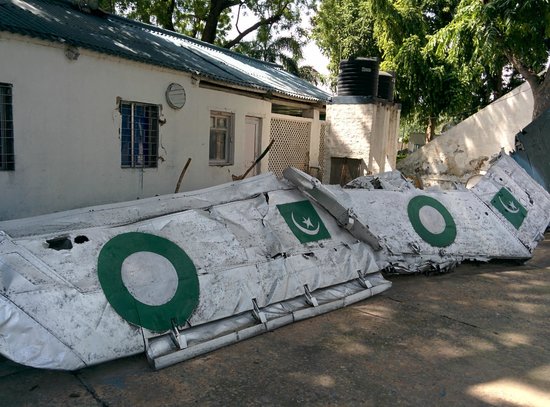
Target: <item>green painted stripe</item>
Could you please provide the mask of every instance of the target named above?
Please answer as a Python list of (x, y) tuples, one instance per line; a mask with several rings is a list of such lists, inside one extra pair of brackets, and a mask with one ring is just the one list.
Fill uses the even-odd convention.
[[(164, 331), (172, 328), (172, 320), (177, 325), (183, 325), (197, 306), (199, 298), (199, 282), (195, 266), (189, 257), (179, 246), (167, 239), (146, 233), (132, 232), (118, 235), (107, 242), (102, 248), (98, 258), (98, 275), (101, 286), (109, 303), (119, 315), (129, 322), (142, 327), (156, 331)], [(166, 303), (158, 306), (147, 305), (135, 299), (123, 283), (121, 271), (124, 260), (134, 253), (143, 251), (152, 252), (164, 257), (171, 262), (178, 275), (178, 286), (173, 298)]]

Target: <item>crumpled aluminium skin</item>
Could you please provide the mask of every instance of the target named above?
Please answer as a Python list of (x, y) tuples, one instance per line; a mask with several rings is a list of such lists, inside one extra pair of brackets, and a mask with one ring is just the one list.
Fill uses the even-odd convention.
[[(276, 304), (289, 307), (288, 299), (305, 298), (306, 291), (311, 293), (362, 278), (372, 281), (369, 287), (350, 287), (341, 296), (350, 297), (360, 290), (372, 295), (390, 287), (390, 283), (381, 277), (370, 246), (359, 241), (337, 225), (332, 217), (294, 188), (270, 175), (178, 197), (159, 199), (176, 211), (158, 217), (156, 199), (82, 211), (86, 228), (72, 228), (79, 218), (79, 211), (42, 217), (35, 222), (8, 222), (4, 230), (13, 230), (17, 239), (3, 232), (0, 238), (0, 263), (2, 311), (0, 315), (0, 352), (8, 358), (30, 366), (70, 370), (145, 351), (153, 340), (159, 349), (159, 336), (168, 343), (172, 342), (166, 331), (184, 335), (188, 329), (187, 348), (211, 339), (210, 330), (224, 332), (224, 320)], [(114, 245), (119, 250), (169, 258), (177, 265), (176, 257), (185, 252), (198, 283), (199, 291), (191, 313), (182, 317), (178, 308), (171, 314), (150, 317), (147, 312), (171, 304), (146, 304), (136, 313), (132, 304), (119, 300), (132, 294), (121, 292), (120, 278), (111, 281), (110, 277), (118, 272), (123, 281), (125, 270), (136, 271), (125, 263), (132, 256), (127, 256), (119, 270), (112, 270), (111, 265), (119, 260), (117, 251), (106, 253)], [(132, 289), (137, 293), (144, 289), (162, 296), (156, 280), (161, 268), (158, 262), (148, 267), (155, 268), (152, 279)], [(286, 207), (294, 208), (298, 202), (312, 213), (303, 215), (293, 212), (285, 219), (280, 212)], [(301, 229), (306, 241), (302, 242), (288, 224), (292, 216)], [(296, 305), (289, 315), (298, 320), (298, 309), (313, 307), (304, 303)], [(182, 291), (179, 306), (185, 307), (187, 299), (195, 294)], [(207, 327), (198, 336), (195, 327), (218, 323), (219, 328)], [(168, 242), (177, 246), (176, 255), (165, 252)], [(324, 233), (321, 240), (313, 233), (322, 226)], [(189, 281), (180, 278), (176, 285), (189, 285)], [(111, 224), (104, 227), (100, 221), (108, 218)], [(152, 239), (162, 247), (147, 246)], [(57, 250), (51, 247), (53, 241), (60, 243)], [(60, 223), (59, 231), (52, 225)], [(270, 321), (257, 324), (264, 327)]]
[(487, 261), (491, 259), (529, 259), (550, 221), (550, 195), (537, 183), (509, 156), (502, 154), (493, 160), (491, 168), (471, 190), (464, 188), (448, 191), (433, 189), (425, 191), (410, 187), (395, 171), (371, 177), (363, 177), (351, 182), (344, 188), (312, 182), (310, 176), (291, 169), (287, 170), (287, 174), (304, 193), (316, 200), (335, 216), (341, 218), (341, 224), (353, 231), (346, 223), (347, 218), (353, 221), (353, 226), (356, 230), (358, 224), (368, 230), (369, 240), (376, 240), (380, 250), (375, 250), (375, 258), (380, 267), (391, 273), (441, 272), (450, 270), (464, 260)]
[(0, 353), (16, 362), (40, 368), (72, 370), (145, 351), (153, 367), (161, 368), (272, 329), (353, 303), (386, 290), (391, 286), (380, 271), (407, 273), (449, 270), (463, 260), (528, 259), (550, 220), (550, 196), (507, 156), (501, 156), (473, 190), (461, 189), (449, 192), (416, 190), (395, 173), (355, 182), (355, 190), (325, 185), (296, 169), (285, 170), (286, 181), (267, 174), (204, 190), (78, 210), (0, 223), (0, 314)]

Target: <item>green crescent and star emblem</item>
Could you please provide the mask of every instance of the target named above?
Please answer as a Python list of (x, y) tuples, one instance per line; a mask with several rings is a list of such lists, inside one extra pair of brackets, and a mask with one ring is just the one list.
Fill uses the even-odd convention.
[(519, 229), (527, 215), (527, 211), (510, 192), (507, 188), (502, 187), (495, 195), (491, 201), (491, 203), (513, 226), (517, 229)]
[(328, 231), (310, 201), (306, 200), (302, 201), (277, 205), (278, 210), (293, 233), (301, 243), (305, 243), (328, 239), (331, 237)]

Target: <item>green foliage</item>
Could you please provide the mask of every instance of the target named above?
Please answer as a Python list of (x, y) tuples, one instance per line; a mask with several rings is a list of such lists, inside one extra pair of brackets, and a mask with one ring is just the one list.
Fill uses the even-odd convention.
[(214, 29), (213, 36), (205, 41), (223, 45), (230, 44), (229, 49), (242, 40), (239, 34), (236, 39), (227, 38), (232, 27), (231, 22), (231, 8), (237, 6), (239, 15), (253, 16), (255, 21), (249, 26), (242, 26), (241, 20), (237, 20), (237, 31), (245, 36), (261, 27), (269, 27), (274, 35), (281, 30), (293, 29), (301, 20), (301, 9), (315, 9), (316, 0), (173, 0), (100, 0), (100, 7), (107, 11), (125, 16), (132, 19), (155, 25), (195, 37), (204, 39), (205, 33), (210, 23)]
[(301, 27), (296, 27), (292, 30), (291, 35), (274, 37), (269, 27), (265, 26), (258, 29), (257, 34), (255, 39), (250, 41), (242, 41), (234, 47), (235, 51), (260, 60), (279, 64), (287, 71), (304, 79), (312, 83), (317, 84), (323, 83), (324, 78), (311, 66), (298, 66), (303, 59), (303, 55), (302, 48), (305, 44), (306, 34)]
[[(212, 4), (216, 1), (194, 0), (157, 0), (153, 1), (145, 0), (100, 0), (100, 7), (107, 11), (122, 15), (128, 18), (150, 24), (156, 25), (166, 29), (179, 32), (194, 37), (199, 37), (204, 29)], [(224, 36), (230, 30), (230, 11), (229, 7), (233, 2), (225, 2), (230, 4), (224, 8), (218, 17), (218, 36)]]
[[(548, 83), (544, 84), (547, 75), (537, 75), (545, 70), (548, 59), (548, 39), (550, 32), (550, 0), (529, 0), (525, 1), (497, 0), (482, 1), (474, 0), (462, 0), (458, 5), (452, 20), (449, 24), (439, 30), (430, 38), (429, 42), (439, 56), (455, 66), (466, 66), (470, 69), (463, 74), (476, 74), (481, 71), (484, 78), (493, 89), (493, 99), (501, 95), (517, 83), (518, 72), (530, 84), (535, 100), (534, 118), (548, 107), (550, 89)], [(494, 80), (501, 77), (503, 69), (507, 67), (515, 71), (511, 82), (503, 84)], [(469, 79), (477, 79), (470, 75)]]
[(381, 52), (373, 35), (373, 20), (367, 2), (362, 0), (323, 0), (316, 16), (312, 18), (313, 28), (312, 37), (325, 55), (329, 58), (329, 69), (331, 73), (333, 88), (335, 86), (340, 60), (362, 56), (381, 56)]
[(494, 64), (495, 57), (500, 58), (504, 55), (511, 56), (521, 59), (523, 65), (535, 71), (539, 71), (544, 68), (548, 55), (548, 47), (544, 40), (550, 35), (550, 0), (530, 0), (521, 2), (506, 0), (495, 0), (484, 2), (476, 0), (463, 0), (459, 4), (452, 22), (437, 32), (431, 40), (440, 55), (445, 55), (451, 62), (462, 63), (482, 62), (495, 68), (502, 68)]
[[(100, 7), (107, 11), (170, 30), (179, 32), (224, 47), (234, 49), (247, 55), (267, 61), (280, 63), (287, 70), (315, 83), (319, 83), (323, 78), (310, 66), (297, 66), (302, 57), (302, 49), (308, 34), (298, 27), (302, 17), (302, 10), (315, 9), (317, 0), (152, 0), (100, 0)], [(248, 26), (243, 26), (242, 19), (238, 18), (235, 22), (237, 34), (235, 38), (227, 38), (232, 28), (231, 7), (238, 6), (238, 16), (254, 16), (254, 23), (247, 19)], [(245, 37), (253, 32), (255, 39), (246, 41)]]
[(402, 115), (405, 121), (420, 124), (433, 133), (437, 124), (457, 121), (475, 112), (514, 87), (523, 80), (528, 80), (535, 96), (535, 110), (542, 109), (544, 95), (550, 102), (550, 84), (544, 85), (546, 76), (537, 76), (547, 65), (550, 30), (550, 0), (324, 0), (314, 21), (314, 38), (331, 62), (331, 74), (336, 77), (339, 60), (355, 56), (380, 56), (382, 70), (396, 71), (396, 95), (402, 106)]

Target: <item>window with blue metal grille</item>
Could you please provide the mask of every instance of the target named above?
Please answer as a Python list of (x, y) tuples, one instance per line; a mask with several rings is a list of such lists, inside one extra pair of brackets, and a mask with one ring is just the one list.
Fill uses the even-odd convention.
[(13, 124), (12, 101), (12, 85), (8, 84), (0, 83), (0, 171), (5, 171), (14, 170), (14, 141)]
[(152, 168), (157, 167), (159, 137), (159, 106), (157, 105), (123, 101), (120, 103), (121, 123), (120, 137), (121, 139), (121, 167), (126, 168)]

